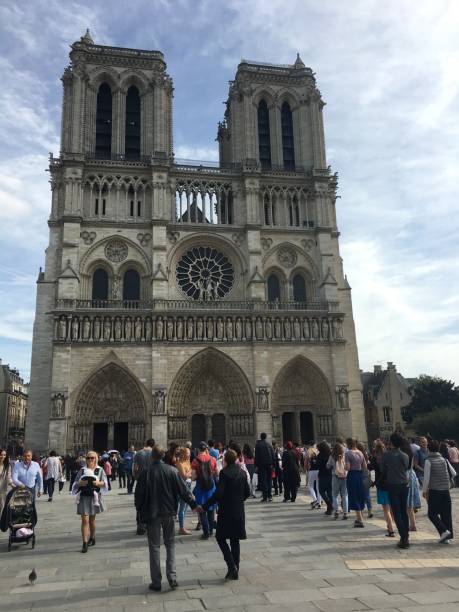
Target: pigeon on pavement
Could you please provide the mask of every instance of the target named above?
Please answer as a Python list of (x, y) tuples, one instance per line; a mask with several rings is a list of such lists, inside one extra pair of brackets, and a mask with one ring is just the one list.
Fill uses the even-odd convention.
[(29, 575), (29, 583), (33, 585), (37, 579), (37, 575), (34, 567), (33, 569)]

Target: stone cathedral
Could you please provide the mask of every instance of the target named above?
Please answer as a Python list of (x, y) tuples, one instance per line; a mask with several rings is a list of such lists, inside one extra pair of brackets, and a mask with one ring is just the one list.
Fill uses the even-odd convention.
[(326, 163), (321, 95), (313, 73), (298, 56), (293, 65), (276, 65), (242, 60), (230, 85), (223, 120), (218, 124), (219, 164), (199, 164), (173, 159), (173, 87), (162, 52), (96, 45), (88, 32), (71, 46), (70, 65), (64, 70), (61, 145), (60, 157), (49, 156), (52, 199), (45, 267), (38, 277), (26, 443), (38, 450), (53, 448), (62, 453), (81, 450), (138, 447), (151, 435), (159, 442), (199, 440), (254, 442), (262, 430), (276, 440), (308, 441), (352, 434), (366, 440), (361, 386), (350, 287), (343, 273), (336, 216), (337, 177)]

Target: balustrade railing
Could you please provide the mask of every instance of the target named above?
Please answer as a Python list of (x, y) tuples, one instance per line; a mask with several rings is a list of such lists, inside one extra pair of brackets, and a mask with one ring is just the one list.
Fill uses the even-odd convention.
[(296, 301), (269, 301), (247, 300), (213, 300), (205, 301), (180, 299), (176, 300), (158, 299), (142, 301), (128, 300), (92, 300), (70, 299), (57, 299), (55, 309), (64, 311), (75, 310), (131, 310), (164, 312), (181, 311), (233, 311), (254, 312), (277, 311), (302, 311), (339, 312), (339, 302), (329, 301), (302, 302)]

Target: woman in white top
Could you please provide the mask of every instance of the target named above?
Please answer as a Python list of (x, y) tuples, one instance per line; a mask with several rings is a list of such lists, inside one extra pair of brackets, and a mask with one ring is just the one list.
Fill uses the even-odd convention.
[(1, 516), (5, 503), (8, 488), (13, 486), (11, 475), (11, 467), (8, 454), (6, 450), (0, 448), (0, 516)]
[(49, 456), (45, 462), (44, 466), (46, 473), (47, 486), (48, 496), (49, 497), (48, 502), (52, 502), (54, 493), (55, 483), (59, 481), (62, 477), (62, 467), (60, 459), (54, 450), (52, 450), (49, 455)]

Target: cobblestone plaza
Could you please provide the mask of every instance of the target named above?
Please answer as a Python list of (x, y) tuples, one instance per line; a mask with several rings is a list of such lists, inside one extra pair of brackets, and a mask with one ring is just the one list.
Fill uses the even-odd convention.
[[(309, 499), (304, 494), (304, 483), (296, 504), (283, 504), (280, 497), (271, 504), (259, 504), (256, 499), (246, 503), (248, 540), (241, 542), (241, 570), (238, 582), (225, 583), (223, 579), (227, 569), (215, 540), (202, 542), (198, 531), (177, 539), (177, 577), (180, 587), (171, 592), (164, 578), (162, 594), (148, 591), (149, 577), (148, 552), (145, 537), (135, 536), (136, 526), (132, 497), (119, 492), (116, 484), (107, 498), (108, 512), (97, 517), (97, 544), (85, 555), (80, 554), (81, 540), (74, 501), (67, 492), (56, 495), (53, 504), (38, 499), (37, 548), (16, 547), (8, 554), (6, 534), (0, 534), (0, 611), (34, 610), (135, 612), (142, 610), (177, 612), (221, 609), (240, 612), (264, 612), (294, 607), (306, 612), (342, 612), (384, 610), (388, 612), (456, 612), (459, 607), (459, 552), (456, 545), (441, 546), (427, 518), (425, 504), (417, 515), (418, 532), (411, 534), (411, 547), (407, 552), (396, 549), (394, 539), (385, 537), (385, 522), (379, 509), (363, 530), (353, 530), (352, 521), (335, 521), (318, 510), (309, 510)], [(27, 577), (33, 567), (37, 569), (38, 579), (34, 586), (29, 585)], [(191, 529), (196, 523), (196, 517), (190, 512), (186, 521)], [(453, 492), (453, 508), (459, 497), (456, 488)], [(161, 555), (164, 563), (165, 551), (162, 546)]]

